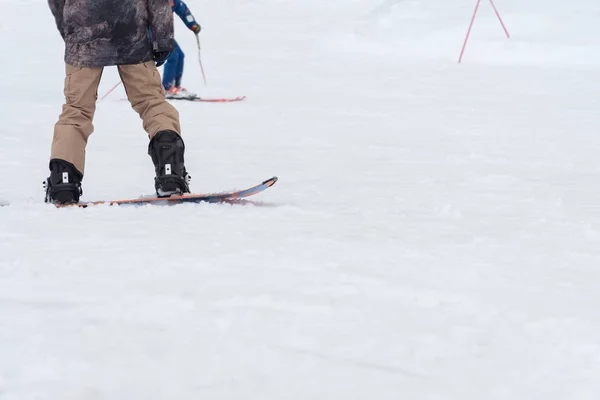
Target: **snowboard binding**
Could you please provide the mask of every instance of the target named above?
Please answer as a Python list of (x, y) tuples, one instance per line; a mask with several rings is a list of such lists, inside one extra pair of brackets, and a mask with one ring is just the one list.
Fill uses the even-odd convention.
[(155, 187), (158, 197), (168, 197), (174, 195), (181, 195), (186, 193), (190, 193), (189, 182), (191, 178), (187, 173), (184, 162), (185, 145), (179, 134), (170, 130), (159, 131), (151, 140), (148, 149), (148, 153), (151, 157), (155, 167)]
[(50, 176), (43, 182), (43, 186), (46, 192), (45, 199), (45, 203), (62, 204), (70, 204), (77, 203), (82, 193), (81, 183), (83, 176), (72, 164), (66, 161), (58, 159), (52, 159), (50, 162)]

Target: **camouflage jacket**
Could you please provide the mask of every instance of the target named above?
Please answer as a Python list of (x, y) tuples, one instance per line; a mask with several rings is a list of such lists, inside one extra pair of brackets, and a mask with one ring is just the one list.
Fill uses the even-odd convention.
[(170, 0), (47, 0), (55, 18), (57, 27), (65, 42), (65, 62), (73, 66), (88, 67), (134, 64), (153, 60), (153, 51), (172, 51), (174, 43), (173, 16)]

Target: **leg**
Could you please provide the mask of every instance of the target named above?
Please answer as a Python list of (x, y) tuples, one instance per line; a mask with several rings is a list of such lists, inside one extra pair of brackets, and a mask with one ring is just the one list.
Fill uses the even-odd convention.
[(188, 178), (184, 163), (185, 146), (180, 136), (181, 131), (178, 111), (165, 100), (165, 92), (160, 79), (160, 75), (152, 61), (140, 64), (119, 66), (119, 72), (125, 87), (128, 98), (132, 106), (138, 113), (143, 120), (144, 128), (151, 139), (148, 150), (155, 166), (155, 188), (159, 196), (168, 196), (175, 193), (189, 193)]
[(124, 65), (118, 66), (119, 73), (123, 82), (127, 95), (132, 107), (139, 115), (143, 121), (143, 126), (150, 138), (154, 137), (159, 131), (166, 130), (170, 130), (179, 134), (181, 131), (178, 111), (165, 100), (165, 92), (160, 79), (160, 75), (153, 61), (144, 63), (129, 65)]
[(171, 87), (175, 86), (177, 72), (179, 61), (179, 54), (175, 52), (171, 53), (164, 66), (163, 77), (162, 83), (165, 90), (168, 91)]
[(54, 135), (51, 152), (51, 159), (59, 159), (71, 163), (83, 176), (85, 163), (85, 150), (87, 141), (93, 130), (93, 119), (96, 107), (97, 91), (103, 69), (102, 67), (93, 68), (77, 67), (66, 65), (66, 74), (64, 92), (66, 101), (59, 119), (54, 128)]
[(45, 183), (46, 189), (46, 202), (57, 203), (77, 203), (82, 192), (81, 187), (85, 164), (85, 151), (88, 138), (93, 131), (93, 119), (97, 97), (97, 90), (103, 69), (102, 67), (92, 68), (85, 68), (66, 65), (66, 74), (64, 92), (66, 101), (58, 121), (55, 125), (54, 134), (51, 150), (50, 169), (50, 175)]
[(177, 43), (175, 43), (175, 48), (174, 52), (178, 54), (178, 61), (177, 68), (175, 72), (175, 86), (179, 88), (181, 85), (182, 78), (184, 69), (185, 55), (184, 53)]
[(178, 60), (177, 68), (175, 76), (175, 83), (176, 93), (174, 94), (169, 93), (169, 98), (183, 98), (192, 99), (198, 97), (195, 93), (189, 91), (181, 86), (182, 79), (184, 70), (185, 59), (185, 55), (179, 46), (176, 44), (174, 53), (178, 54)]

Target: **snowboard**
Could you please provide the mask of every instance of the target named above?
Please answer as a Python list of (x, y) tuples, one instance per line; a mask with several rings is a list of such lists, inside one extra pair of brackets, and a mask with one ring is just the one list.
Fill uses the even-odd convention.
[(84, 208), (89, 206), (106, 204), (111, 205), (143, 205), (147, 204), (164, 205), (172, 205), (184, 203), (202, 203), (200, 202), (217, 203), (249, 197), (260, 193), (277, 183), (278, 177), (273, 177), (257, 185), (243, 190), (207, 194), (187, 194), (179, 196), (163, 197), (143, 197), (135, 199), (109, 200), (85, 202), (81, 202), (73, 204), (56, 204), (55, 206), (59, 208), (72, 207), (77, 207)]

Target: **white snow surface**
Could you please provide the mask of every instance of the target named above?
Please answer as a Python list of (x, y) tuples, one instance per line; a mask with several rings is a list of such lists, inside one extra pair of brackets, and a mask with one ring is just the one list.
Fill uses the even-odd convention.
[[(208, 192), (247, 187), (276, 174), (281, 181), (246, 204), (121, 207), (98, 206), (86, 209), (58, 209), (44, 203), (41, 182), (45, 179), (53, 127), (63, 103), (63, 45), (45, 0), (0, 1), (0, 88), (0, 203), (11, 203), (0, 209), (0, 400), (145, 399), (385, 400), (600, 399), (600, 3), (596, 0), (494, 0), (512, 37), (507, 40), (488, 1), (483, 0), (461, 65), (456, 62), (476, 0), (261, 0), (187, 1), (202, 24), (202, 56), (209, 86), (203, 86), (193, 34), (176, 20), (176, 37), (187, 54), (184, 86), (207, 97), (247, 95), (245, 102), (227, 104), (175, 103), (180, 112), (194, 192)], [(154, 173), (141, 123), (119, 89), (98, 105), (94, 132), (89, 143), (83, 200), (126, 198), (152, 193)], [(119, 81), (113, 66), (106, 69), (99, 96)]]

